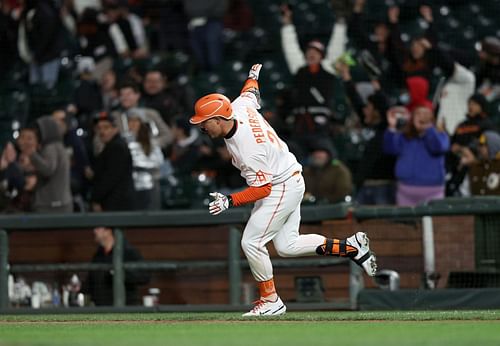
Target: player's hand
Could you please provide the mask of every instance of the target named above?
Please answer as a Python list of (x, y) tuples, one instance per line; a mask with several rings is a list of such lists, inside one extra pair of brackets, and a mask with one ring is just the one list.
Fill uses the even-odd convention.
[(260, 71), (262, 67), (262, 64), (254, 64), (250, 70), (248, 75), (248, 79), (251, 79), (258, 80)]
[(230, 202), (228, 197), (218, 192), (213, 192), (209, 194), (209, 195), (214, 198), (214, 201), (210, 202), (209, 205), (209, 210), (210, 214), (215, 215), (217, 215), (226, 210), (230, 207)]

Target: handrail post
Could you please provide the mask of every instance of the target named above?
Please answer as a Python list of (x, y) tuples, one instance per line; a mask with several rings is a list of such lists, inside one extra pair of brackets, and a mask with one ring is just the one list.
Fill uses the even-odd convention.
[(431, 289), (435, 289), (435, 282), (432, 278), (432, 276), (435, 272), (435, 254), (434, 239), (433, 222), (432, 217), (428, 216), (424, 216), (422, 219), (422, 232), (424, 259), (424, 267), (425, 283), (427, 288)]
[(231, 305), (241, 305), (241, 285), (242, 271), (241, 266), (240, 251), (241, 233), (239, 229), (234, 226), (230, 226), (229, 231), (228, 261), (229, 279), (229, 301)]
[(358, 309), (358, 297), (359, 293), (364, 287), (363, 269), (353, 261), (350, 261), (350, 268), (349, 287), (350, 307), (352, 311)]
[(8, 236), (6, 231), (2, 229), (0, 232), (0, 309), (6, 309), (9, 303), (8, 290), (8, 278), (9, 274), (8, 261), (9, 246), (8, 241)]
[(123, 265), (124, 241), (123, 234), (120, 229), (114, 228), (114, 237), (115, 241), (113, 249), (113, 307), (121, 307), (125, 306), (125, 275)]

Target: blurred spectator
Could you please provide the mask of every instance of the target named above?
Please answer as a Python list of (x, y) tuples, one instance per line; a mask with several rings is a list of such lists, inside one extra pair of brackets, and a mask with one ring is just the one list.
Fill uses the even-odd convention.
[(447, 170), (450, 176), (447, 182), (447, 195), (452, 196), (462, 195), (460, 187), (466, 176), (467, 170), (467, 165), (464, 165), (461, 158), (465, 148), (473, 151), (477, 151), (477, 140), (484, 131), (490, 130), (494, 130), (494, 125), (488, 117), (488, 103), (485, 97), (478, 92), (469, 98), (468, 103), (467, 119), (458, 125), (451, 139), (451, 150), (448, 154), (447, 159)]
[(479, 51), (479, 64), (477, 74), (477, 85), (479, 90), (490, 102), (498, 98), (500, 94), (500, 39), (493, 36), (487, 36), (481, 42), (481, 47)]
[(389, 128), (384, 135), (384, 149), (386, 153), (398, 156), (394, 173), (398, 181), (397, 192), (397, 206), (414, 206), (423, 202), (444, 197), (445, 183), (444, 155), (449, 149), (449, 139), (447, 134), (436, 128), (432, 104), (430, 101), (422, 101), (415, 106), (410, 120), (403, 132), (397, 132), (397, 117), (395, 112), (388, 112), (387, 119)]
[(402, 39), (402, 35), (399, 23), (399, 18), (400, 12), (399, 7), (395, 6), (390, 7), (388, 11), (390, 34), (390, 50), (388, 54), (389, 59), (393, 65), (397, 80), (400, 86), (404, 86), (408, 77), (419, 76), (424, 78), (429, 81), (431, 80), (434, 67), (440, 67), (446, 79), (454, 74), (454, 63), (452, 59), (440, 49), (437, 48), (437, 39), (435, 31), (433, 14), (430, 6), (426, 5), (422, 5), (419, 9), (421, 15), (426, 24), (427, 28), (424, 34), (412, 38), (409, 49), (406, 46)]
[[(290, 71), (294, 76), (293, 87), (294, 92), (292, 98), (294, 104), (293, 115), (288, 121), (293, 123), (292, 137), (300, 146), (307, 151), (312, 140), (320, 136), (325, 139), (329, 137), (331, 124), (333, 117), (334, 87), (336, 79), (333, 64), (345, 51), (347, 25), (344, 20), (335, 22), (327, 49), (319, 40), (310, 41), (307, 45), (305, 55), (301, 50), (299, 44), (295, 27), (292, 22), (292, 12), (287, 5), (282, 5), (282, 21), (281, 36), (283, 52)], [(303, 160), (306, 153), (295, 152), (299, 160)]]
[(243, 0), (228, 0), (228, 7), (226, 13), (224, 17), (224, 27), (231, 30), (244, 32), (249, 30), (253, 27), (254, 23), (254, 17), (253, 12), (247, 1)]
[(114, 32), (111, 33), (112, 37), (115, 41), (115, 46), (117, 42), (116, 38), (121, 36), (121, 46), (118, 52), (123, 56), (127, 56), (136, 59), (142, 59), (148, 57), (149, 50), (143, 23), (141, 18), (135, 14), (129, 12), (127, 5), (122, 0), (106, 0), (104, 7), (105, 13), (109, 22), (118, 26), (113, 28)]
[(74, 125), (75, 119), (70, 116), (65, 109), (59, 109), (52, 112), (52, 115), (58, 124), (63, 134), (63, 141), (70, 163), (70, 184), (74, 202), (79, 211), (85, 211), (86, 207), (84, 203), (88, 190), (88, 179), (92, 177), (93, 173), (91, 168), (89, 159), (85, 145), (81, 137), (77, 135), (77, 130)]
[(499, 178), (500, 172), (500, 135), (494, 131), (489, 130), (481, 134), (478, 139), (474, 140), (477, 144), (462, 148), (460, 155), (460, 165), (467, 168), (468, 173), (462, 185), (460, 186), (461, 194), (465, 196), (476, 195), (500, 195), (500, 182)]
[(100, 14), (96, 9), (90, 8), (86, 8), (83, 12), (77, 24), (77, 30), (80, 46), (80, 52), (82, 56), (92, 57), (96, 63), (94, 75), (97, 80), (100, 80), (105, 72), (111, 69), (113, 63), (112, 59), (118, 55), (120, 44), (123, 40), (119, 40), (117, 45), (113, 40), (111, 34), (117, 31), (116, 25), (110, 25), (100, 18)]
[(7, 77), (18, 57), (17, 54), (17, 30), (18, 22), (17, 22), (15, 9), (11, 7), (8, 1), (0, 1), (0, 45), (1, 49), (0, 54), (0, 82)]
[(137, 84), (133, 83), (123, 83), (119, 89), (120, 107), (111, 113), (111, 116), (114, 117), (119, 130), (122, 134), (126, 132), (128, 128), (127, 111), (131, 109), (141, 109), (145, 116), (152, 132), (153, 138), (157, 141), (161, 148), (165, 148), (172, 140), (172, 134), (171, 130), (163, 120), (160, 115), (156, 110), (139, 106), (139, 102), (141, 94)]
[(344, 202), (347, 196), (351, 195), (353, 191), (352, 176), (348, 168), (339, 160), (335, 158), (334, 151), (329, 142), (321, 141), (316, 141), (312, 146), (312, 151), (308, 160), (309, 164), (304, 169), (303, 173), (306, 185), (306, 191), (304, 197), (305, 200), (314, 201), (318, 203), (331, 203)]
[(73, 212), (73, 203), (70, 184), (70, 162), (65, 150), (63, 143), (63, 134), (58, 124), (52, 116), (45, 116), (40, 118), (36, 122), (36, 126), (39, 136), (40, 146), (38, 150), (35, 144), (27, 145), (24, 151), (25, 159), (29, 161), (33, 167), (37, 177), (37, 183), (35, 189), (34, 201), (33, 205), (36, 212)]
[(200, 153), (199, 149), (200, 143), (200, 138), (198, 130), (191, 127), (187, 118), (182, 117), (175, 120), (173, 128), (174, 137), (174, 141), (171, 148), (169, 158), (175, 173), (178, 176), (189, 175), (198, 164), (200, 157)]
[(103, 108), (104, 110), (109, 111), (113, 110), (119, 107), (120, 105), (119, 95), (117, 85), (117, 80), (116, 73), (112, 70), (107, 70), (103, 75), (100, 81), (101, 92)]
[(184, 0), (184, 9), (189, 21), (188, 25), (191, 47), (200, 68), (205, 71), (212, 71), (222, 63), (224, 47), (223, 44), (223, 19), (228, 6), (228, 0)]
[[(83, 283), (81, 292), (89, 295), (91, 300), (96, 306), (113, 305), (114, 301), (113, 288), (113, 275), (112, 271), (107, 270), (105, 271), (90, 271), (85, 282)], [(109, 264), (113, 263), (113, 252), (115, 244), (115, 237), (112, 229), (107, 227), (98, 227), (93, 230), (96, 244), (97, 243), (98, 247), (90, 263), (104, 263)], [(141, 270), (125, 270), (125, 293), (126, 297), (125, 301), (126, 305), (137, 305), (141, 304), (138, 287), (148, 283), (150, 279), (150, 275), (147, 271)], [(140, 252), (135, 248), (124, 238), (123, 241), (123, 262), (142, 262), (143, 258)]]
[[(29, 212), (33, 211), (34, 191), (37, 184), (37, 178), (35, 170), (29, 158), (33, 150), (32, 147), (39, 151), (40, 145), (39, 137), (35, 128), (33, 127), (27, 127), (21, 129), (16, 143), (19, 150), (17, 157), (17, 164), (24, 178), (24, 184), (22, 190), (20, 190), (17, 196), (12, 196), (13, 198), (10, 208), (13, 212)], [(10, 177), (11, 179), (15, 179), (19, 181), (19, 177)], [(15, 171), (11, 171), (11, 173), (15, 173)]]
[(105, 112), (101, 112), (95, 120), (96, 124), (96, 132), (104, 146), (103, 150), (96, 158), (93, 169), (94, 173), (91, 199), (93, 211), (109, 211), (132, 210), (134, 206), (134, 190), (132, 174), (132, 158), (127, 144), (120, 135), (115, 119)]
[(384, 86), (389, 85), (394, 77), (394, 71), (393, 71), (388, 57), (391, 50), (390, 30), (387, 21), (376, 21), (373, 25), (373, 32), (368, 32), (366, 27), (367, 19), (364, 13), (364, 8), (366, 0), (354, 0), (352, 15), (351, 14), (348, 27), (349, 33), (349, 37), (352, 38), (354, 44), (361, 50), (360, 57), (360, 61), (367, 70), (370, 76), (383, 78), (381, 81)]
[(494, 129), (494, 125), (488, 116), (488, 102), (482, 94), (477, 93), (468, 98), (468, 111), (466, 116), (466, 120), (458, 125), (452, 137), (452, 151), (457, 153), (458, 146), (468, 146), (473, 140), (478, 138), (485, 131)]
[(167, 125), (171, 126), (174, 118), (180, 116), (186, 116), (188, 111), (191, 110), (194, 99), (193, 90), (189, 87), (179, 85), (171, 80), (159, 70), (154, 70), (147, 71), (144, 78), (143, 87), (144, 92), (141, 98), (142, 103), (145, 107), (157, 110)]
[[(0, 161), (0, 210), (4, 212), (24, 212), (31, 211), (31, 202), (32, 192), (25, 189), (28, 188), (22, 167), (17, 161), (18, 156), (13, 144), (8, 142), (3, 149)], [(34, 184), (30, 187), (34, 189)], [(34, 178), (35, 182), (36, 184), (36, 178)]]
[(157, 41), (157, 49), (161, 51), (180, 51), (187, 52), (189, 49), (189, 43), (186, 14), (184, 13), (183, 2), (182, 0), (159, 1), (155, 0), (144, 0), (143, 5), (145, 8), (146, 19), (150, 22), (150, 26), (158, 26), (157, 39), (152, 40), (151, 44), (153, 45), (154, 41)]
[(135, 194), (136, 209), (141, 210), (156, 210), (161, 209), (160, 184), (159, 186), (160, 172), (160, 168), (164, 161), (163, 154), (158, 144), (153, 140), (149, 126), (143, 110), (139, 109), (131, 109), (127, 112), (128, 120), (128, 128), (130, 132), (130, 136), (128, 146), (132, 156), (133, 168), (133, 175)]
[(19, 27), (18, 44), (19, 53), (21, 57), (30, 67), (30, 84), (41, 84), (50, 90), (54, 87), (58, 80), (60, 65), (60, 59), (64, 46), (64, 40), (63, 27), (56, 2), (49, 0), (26, 0), (24, 6), (21, 16)]
[(356, 88), (351, 76), (349, 68), (346, 64), (338, 63), (337, 67), (344, 82), (344, 87), (351, 104), (361, 119), (363, 126), (363, 134), (366, 139), (363, 152), (354, 173), (354, 181), (357, 188), (357, 193), (356, 200), (359, 204), (372, 205), (382, 204), (390, 205), (395, 203), (395, 194), (394, 173), (395, 157), (385, 154), (383, 149), (384, 137), (384, 133), (387, 128), (386, 114), (389, 108), (389, 102), (380, 85), (377, 80), (371, 81), (375, 92), (367, 97), (366, 104), (362, 99)]
[(454, 63), (453, 73), (446, 81), (442, 90), (439, 100), (438, 122), (444, 122), (444, 124), (448, 133), (453, 133), (459, 123), (463, 121), (468, 108), (467, 101), (469, 97), (473, 95), (476, 81), (474, 74), (463, 66), (457, 63)]
[(93, 75), (95, 68), (95, 63), (92, 57), (81, 57), (78, 61), (77, 66), (77, 70), (79, 77), (77, 81), (77, 85), (74, 93), (74, 97), (73, 101), (76, 108), (77, 117), (82, 126), (87, 127), (91, 126), (91, 117), (96, 112), (103, 109), (103, 106), (100, 87)]
[(462, 164), (469, 165), (481, 160), (489, 160), (500, 159), (500, 135), (496, 131), (488, 130), (479, 136), (477, 140), (478, 144), (475, 149), (471, 148), (462, 148)]

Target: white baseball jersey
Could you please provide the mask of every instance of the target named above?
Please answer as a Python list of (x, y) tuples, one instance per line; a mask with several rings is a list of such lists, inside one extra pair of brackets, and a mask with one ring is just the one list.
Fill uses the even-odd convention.
[(294, 155), (290, 152), (286, 143), (279, 138), (274, 130), (257, 110), (260, 108), (256, 97), (253, 93), (245, 92), (232, 102), (232, 107), (234, 116), (237, 121), (237, 129), (233, 136), (225, 140), (226, 145), (232, 156), (232, 164), (241, 171), (241, 175), (245, 178), (248, 185), (256, 187), (271, 183), (275, 185), (283, 182), (290, 178), (295, 172), (302, 171), (302, 167), (297, 161)]

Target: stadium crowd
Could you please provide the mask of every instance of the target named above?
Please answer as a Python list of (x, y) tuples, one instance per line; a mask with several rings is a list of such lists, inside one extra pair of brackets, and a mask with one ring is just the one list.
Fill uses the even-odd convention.
[[(0, 208), (5, 212), (64, 212), (186, 208), (206, 205), (209, 191), (215, 187), (226, 193), (245, 186), (223, 143), (213, 143), (188, 123), (196, 98), (210, 92), (225, 92), (230, 98), (238, 95), (237, 87), (229, 87), (241, 82), (239, 70), (259, 61), (264, 63), (262, 90), (264, 116), (286, 142), (304, 167), (306, 190), (304, 203), (353, 201), (362, 204), (411, 206), (437, 198), (499, 192), (499, 179), (491, 179), (484, 164), (500, 175), (500, 136), (493, 116), (500, 88), (500, 44), (497, 29), (490, 23), (480, 2), (446, 0), (430, 2), (399, 1), (395, 4), (376, 4), (379, 14), (374, 16), (365, 0), (322, 0), (281, 4), (273, 1), (217, 0), (0, 0), (0, 129), (3, 143), (0, 164), (1, 193)], [(448, 43), (440, 25), (461, 8), (475, 12), (493, 34), (472, 34), (473, 46)], [(329, 9), (327, 28), (315, 34), (305, 24), (317, 4)], [(454, 35), (468, 37), (466, 26), (463, 33), (457, 29)], [(229, 72), (227, 86), (219, 80)], [(267, 40), (275, 43), (259, 49)], [(282, 63), (284, 71), (272, 70)]]

